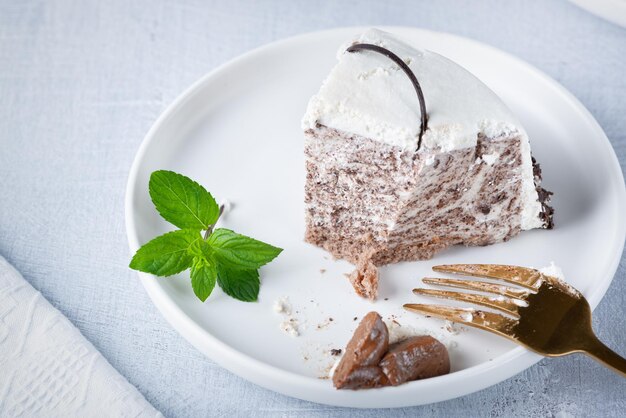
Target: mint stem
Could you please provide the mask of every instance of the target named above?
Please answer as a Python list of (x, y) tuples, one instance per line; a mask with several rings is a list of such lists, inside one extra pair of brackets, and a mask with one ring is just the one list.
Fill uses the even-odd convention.
[(204, 240), (206, 240), (211, 234), (212, 233), (215, 226), (219, 220), (220, 217), (223, 213), (224, 209), (224, 205), (222, 203), (219, 208), (219, 212), (218, 217), (215, 223), (211, 225), (210, 226), (205, 232), (204, 235)]

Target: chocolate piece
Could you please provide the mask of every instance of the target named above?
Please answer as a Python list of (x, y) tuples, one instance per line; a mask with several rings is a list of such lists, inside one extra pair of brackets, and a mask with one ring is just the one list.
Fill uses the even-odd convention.
[(449, 373), (450, 367), (449, 357), (446, 347), (435, 338), (428, 336), (416, 336), (397, 343), (390, 346), (387, 353), (380, 362), (380, 366), (388, 379), (390, 384), (395, 386), (403, 383), (409, 381), (437, 376)]
[(335, 384), (335, 387), (339, 389), (350, 389), (354, 390), (359, 389), (364, 389), (375, 388), (385, 386), (389, 386), (389, 381), (387, 377), (380, 366), (374, 365), (376, 366), (365, 366), (354, 369), (346, 378), (343, 382), (341, 388)]
[(361, 321), (348, 344), (343, 357), (340, 361), (333, 375), (333, 384), (337, 389), (348, 388), (354, 389), (379, 386), (384, 383), (377, 370), (378, 364), (388, 348), (389, 337), (387, 328), (379, 314), (375, 312), (370, 312)]
[(428, 129), (427, 125), (428, 119), (423, 91), (415, 75), (408, 65), (398, 56), (389, 50), (378, 45), (363, 43), (358, 43), (347, 48), (347, 52), (355, 52), (361, 50), (369, 50), (384, 55), (390, 59), (402, 69), (409, 78), (417, 94), (420, 107), (421, 119), (420, 129), (416, 151), (420, 149), (422, 139), (424, 132)]

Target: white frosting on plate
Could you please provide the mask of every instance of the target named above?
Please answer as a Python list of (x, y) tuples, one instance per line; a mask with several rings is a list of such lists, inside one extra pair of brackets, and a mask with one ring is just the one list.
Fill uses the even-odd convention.
[(459, 65), (436, 53), (425, 50), (418, 50), (377, 29), (370, 29), (357, 39), (342, 46), (338, 52), (338, 63), (332, 70), (317, 94), (311, 98), (302, 122), (304, 129), (313, 128), (319, 123), (329, 127), (356, 134), (405, 149), (417, 149), (421, 114), (417, 95), (407, 75), (392, 61), (387, 57), (371, 51), (346, 52), (347, 47), (354, 43), (371, 43), (388, 49), (405, 61), (420, 83), (424, 94), (428, 118), (428, 128), (423, 137), (422, 146), (429, 149), (437, 149), (443, 152), (475, 145), (478, 133), (483, 132), (491, 137), (523, 130), (512, 113), (492, 91), (473, 75)]
[(557, 266), (553, 261), (551, 261), (550, 265), (544, 267), (538, 270), (542, 273), (542, 274), (556, 278), (562, 281), (565, 281), (565, 276), (561, 268), (562, 267)]

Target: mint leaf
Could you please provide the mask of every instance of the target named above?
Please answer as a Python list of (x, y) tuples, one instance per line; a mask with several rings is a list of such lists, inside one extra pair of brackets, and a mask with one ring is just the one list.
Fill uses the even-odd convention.
[(132, 259), (130, 264), (130, 268), (144, 272), (150, 273), (160, 276), (168, 276), (179, 273), (184, 270), (190, 267), (193, 257), (189, 253), (188, 249), (198, 240), (203, 239), (198, 231), (183, 229), (164, 234), (150, 241), (142, 246), (136, 253)]
[(234, 232), (224, 228), (217, 228), (210, 236), (206, 242), (210, 245), (214, 256), (220, 264), (224, 264), (227, 267), (242, 270), (250, 270), (257, 269), (263, 265), (271, 261), (281, 253), (282, 249), (273, 246), (265, 243)]
[(199, 299), (203, 302), (207, 299), (215, 287), (217, 276), (217, 271), (214, 265), (204, 258), (195, 257), (191, 269), (191, 281), (194, 292)]
[(212, 252), (211, 248), (207, 242), (203, 239), (194, 242), (189, 248), (189, 253), (195, 257), (209, 259), (212, 257)]
[(217, 269), (218, 273), (217, 282), (225, 293), (234, 298), (243, 301), (248, 302), (257, 301), (260, 286), (259, 274), (256, 269), (252, 270), (231, 269), (223, 265), (218, 265)]
[(149, 183), (149, 190), (151, 198), (157, 210), (163, 218), (177, 227), (202, 230), (206, 230), (217, 221), (219, 214), (219, 208), (214, 198), (206, 189), (194, 181), (183, 175), (170, 171), (160, 170), (152, 173)]

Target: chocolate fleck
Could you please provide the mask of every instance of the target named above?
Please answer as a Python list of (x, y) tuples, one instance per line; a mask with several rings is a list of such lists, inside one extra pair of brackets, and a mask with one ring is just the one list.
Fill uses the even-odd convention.
[(482, 204), (484, 205), (478, 205), (478, 210), (485, 215), (489, 214), (491, 210), (490, 206)]

